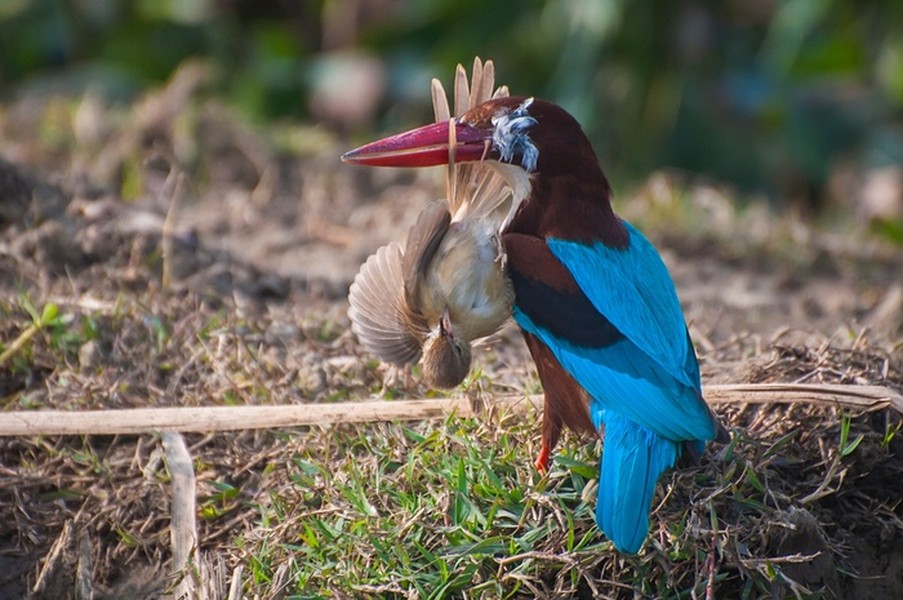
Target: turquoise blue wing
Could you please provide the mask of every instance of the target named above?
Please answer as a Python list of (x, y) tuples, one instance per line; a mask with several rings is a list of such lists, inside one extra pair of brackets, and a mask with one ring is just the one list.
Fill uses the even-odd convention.
[(699, 387), (699, 375), (694, 352), (686, 333), (686, 327), (676, 291), (668, 271), (656, 249), (636, 228), (624, 221), (629, 237), (629, 244), (624, 248), (613, 248), (599, 242), (589, 245), (578, 242), (556, 239), (547, 239), (548, 248), (568, 270), (580, 288), (599, 312), (605, 316), (621, 333), (674, 378), (687, 386)]

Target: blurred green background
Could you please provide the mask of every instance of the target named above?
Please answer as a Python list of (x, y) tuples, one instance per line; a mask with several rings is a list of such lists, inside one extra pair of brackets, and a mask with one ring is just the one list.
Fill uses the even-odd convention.
[(605, 166), (618, 181), (639, 181), (655, 169), (670, 168), (728, 183), (744, 194), (764, 194), (774, 202), (818, 210), (850, 191), (850, 180), (866, 185), (870, 172), (883, 172), (899, 210), (903, 157), (903, 6), (901, 0), (731, 0), (726, 2), (654, 0), (313, 0), (260, 2), (249, 0), (4, 0), (0, 4), (0, 102), (28, 89), (42, 88), (74, 95), (92, 91), (115, 103), (129, 103), (145, 90), (162, 85), (185, 59), (206, 58), (214, 68), (212, 90), (256, 123), (282, 119), (317, 122), (358, 142), (430, 119), (428, 81), (434, 75), (448, 82), (456, 62), (470, 63), (474, 54), (496, 62), (498, 78), (518, 94), (542, 96), (562, 104), (584, 124)]

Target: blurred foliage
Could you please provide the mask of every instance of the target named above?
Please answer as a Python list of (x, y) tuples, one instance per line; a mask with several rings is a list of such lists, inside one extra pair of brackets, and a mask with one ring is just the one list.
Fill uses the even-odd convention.
[(434, 74), (449, 82), (454, 65), (478, 55), (496, 60), (499, 81), (510, 84), (513, 93), (540, 95), (562, 104), (582, 121), (606, 165), (621, 177), (638, 176), (667, 165), (734, 183), (741, 189), (816, 204), (824, 199), (833, 170), (842, 163), (859, 172), (903, 162), (903, 4), (898, 0), (744, 0), (715, 1), (630, 0), (310, 0), (262, 2), (247, 0), (6, 0), (0, 3), (0, 84), (6, 100), (23, 85), (79, 93), (91, 88), (114, 100), (127, 100), (149, 86), (160, 85), (185, 58), (207, 57), (216, 68), (216, 92), (258, 121), (284, 117), (318, 120), (362, 138), (429, 119), (428, 82)]

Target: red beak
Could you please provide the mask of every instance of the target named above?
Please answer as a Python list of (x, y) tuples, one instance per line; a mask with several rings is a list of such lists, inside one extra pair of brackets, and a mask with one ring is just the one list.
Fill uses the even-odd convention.
[(491, 134), (466, 124), (455, 122), (455, 144), (450, 156), (449, 131), (449, 121), (431, 124), (370, 143), (344, 154), (340, 159), (345, 162), (370, 166), (417, 167), (435, 166), (448, 163), (452, 160), (459, 162), (478, 161), (486, 156), (491, 145)]

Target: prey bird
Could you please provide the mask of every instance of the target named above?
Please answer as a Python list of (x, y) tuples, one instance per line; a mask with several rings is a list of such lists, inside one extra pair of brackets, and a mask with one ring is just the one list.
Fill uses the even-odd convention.
[(451, 139), (456, 160), (489, 165), (507, 180), (513, 194), (513, 215), (501, 234), (509, 273), (515, 290), (514, 315), (534, 359), (545, 393), (542, 447), (537, 466), (544, 471), (563, 425), (604, 434), (596, 512), (597, 524), (621, 552), (638, 553), (649, 531), (648, 515), (658, 478), (682, 456), (699, 457), (707, 441), (728, 436), (703, 400), (698, 363), (671, 277), (654, 246), (636, 228), (616, 216), (610, 203), (612, 191), (590, 143), (577, 121), (561, 107), (540, 99), (505, 96), (477, 105), (452, 122), (439, 122), (363, 146), (344, 155), (343, 160), (357, 164), (392, 166), (427, 166), (445, 163)]
[[(434, 201), (423, 210), (410, 230), (405, 244), (391, 243), (382, 247), (364, 263), (349, 291), (349, 314), (353, 330), (364, 347), (384, 360), (399, 365), (415, 362), (422, 357), (424, 377), (431, 386), (448, 388), (459, 385), (471, 368), (471, 341), (493, 334), (512, 314), (513, 288), (503, 262), (500, 231), (512, 205), (512, 193), (506, 181), (494, 170), (478, 163), (458, 164), (454, 157), (455, 140), (445, 139), (445, 161), (449, 162), (447, 200)], [(468, 85), (465, 69), (458, 65), (454, 89), (454, 116), (459, 117), (471, 108), (492, 98), (507, 95), (507, 88), (501, 87), (494, 91), (494, 68), (490, 60), (484, 66), (478, 57), (474, 63), (472, 84)], [(439, 80), (433, 80), (432, 91), (436, 121), (444, 124), (446, 133), (454, 137), (455, 129), (448, 126), (451, 115), (445, 92)]]

